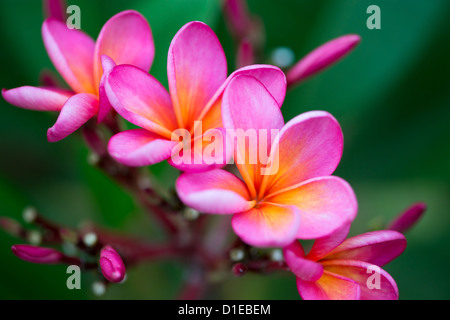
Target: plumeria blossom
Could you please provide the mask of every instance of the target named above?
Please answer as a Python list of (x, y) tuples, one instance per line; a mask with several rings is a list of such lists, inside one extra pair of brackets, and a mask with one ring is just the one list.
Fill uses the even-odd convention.
[[(58, 141), (66, 137), (78, 129), (91, 118), (98, 114), (98, 120), (102, 121), (111, 108), (104, 91), (103, 73), (107, 74), (114, 65), (110, 63), (111, 58), (116, 64), (131, 64), (149, 72), (154, 56), (154, 45), (150, 26), (144, 17), (136, 11), (128, 10), (117, 14), (107, 21), (103, 27), (96, 41), (80, 30), (68, 28), (64, 22), (52, 17), (45, 20), (42, 27), (42, 34), (46, 50), (56, 69), (71, 89), (64, 89), (52, 87), (39, 87), (25, 86), (2, 91), (3, 96), (9, 103), (22, 108), (40, 111), (54, 111), (61, 112), (54, 126), (49, 129), (47, 135), (50, 142)], [(102, 56), (108, 56), (109, 59), (103, 59), (102, 65)]]
[[(331, 175), (336, 168), (341, 158), (343, 146), (343, 137), (341, 129), (335, 118), (325, 111), (314, 111), (303, 113), (285, 124), (277, 101), (260, 81), (250, 76), (241, 75), (232, 80), (225, 91), (222, 104), (222, 113), (224, 125), (227, 130), (256, 130), (260, 132), (278, 130), (278, 135), (266, 141), (269, 158), (265, 164), (261, 156), (254, 165), (249, 159), (248, 147), (246, 143), (235, 143), (235, 162), (243, 180), (225, 170), (218, 169), (202, 173), (183, 173), (176, 182), (176, 189), (181, 200), (187, 205), (201, 212), (217, 214), (233, 214), (232, 225), (236, 234), (249, 244), (262, 247), (287, 245), (297, 238), (310, 239), (325, 236), (353, 220), (357, 211), (357, 202), (352, 188), (342, 179)], [(263, 166), (276, 163), (278, 166)]]
[(328, 236), (317, 239), (314, 243), (309, 253), (305, 255), (302, 245), (297, 240), (283, 249), (284, 257), (287, 264), (296, 277), (298, 290), (301, 297), (306, 300), (321, 300), (325, 299), (336, 300), (398, 300), (398, 288), (393, 278), (385, 271), (380, 268), (401, 254), (406, 246), (406, 238), (400, 233), (393, 230), (382, 230), (366, 233), (346, 239), (350, 226), (347, 225)]
[[(254, 76), (265, 84), (280, 106), (285, 98), (286, 84), (284, 73), (277, 67), (266, 65), (252, 65), (237, 70), (227, 77), (227, 66), (225, 54), (215, 33), (204, 23), (195, 21), (187, 24), (180, 29), (172, 40), (169, 50), (167, 63), (169, 92), (153, 77), (146, 72), (132, 66), (123, 65), (114, 67), (107, 77), (105, 87), (108, 98), (115, 110), (124, 118), (141, 128), (120, 132), (111, 138), (108, 148), (111, 156), (119, 162), (129, 166), (146, 166), (168, 159), (170, 164), (183, 171), (201, 171), (225, 165), (232, 153), (227, 152), (225, 135), (222, 127), (221, 108), (222, 94), (229, 81), (238, 75), (246, 74)], [(213, 159), (203, 152), (208, 146), (212, 135), (222, 137), (223, 151)], [(184, 147), (183, 151), (186, 161), (174, 162), (173, 155), (180, 144)]]

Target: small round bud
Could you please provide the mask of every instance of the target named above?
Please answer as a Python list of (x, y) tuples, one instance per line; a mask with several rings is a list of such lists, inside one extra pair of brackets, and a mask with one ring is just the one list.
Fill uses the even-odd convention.
[(97, 235), (93, 232), (87, 232), (83, 237), (83, 243), (88, 247), (92, 247), (97, 243), (98, 239)]
[(233, 274), (238, 277), (239, 277), (243, 276), (246, 272), (247, 271), (247, 267), (242, 263), (237, 263), (233, 265), (232, 270)]
[(104, 295), (106, 291), (106, 287), (104, 283), (99, 281), (96, 281), (92, 283), (92, 290), (95, 296), (100, 296)]
[(32, 230), (28, 232), (27, 237), (28, 241), (33, 245), (37, 245), (41, 244), (42, 240), (42, 235), (40, 231), (36, 230)]
[(196, 220), (199, 216), (200, 215), (199, 211), (196, 210), (191, 208), (186, 208), (183, 212), (185, 219), (190, 220)]

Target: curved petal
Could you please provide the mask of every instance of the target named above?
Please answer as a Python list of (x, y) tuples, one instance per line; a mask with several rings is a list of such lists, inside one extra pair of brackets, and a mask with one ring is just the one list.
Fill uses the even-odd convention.
[(90, 94), (80, 93), (69, 98), (64, 105), (55, 124), (49, 130), (48, 128), (47, 137), (49, 142), (56, 142), (66, 137), (77, 130), (98, 112), (98, 100), (97, 96)]
[(147, 72), (149, 71), (153, 61), (154, 55), (154, 42), (150, 26), (146, 19), (139, 13), (133, 10), (126, 10), (115, 15), (107, 21), (100, 32), (95, 45), (94, 61), (95, 79), (95, 83), (99, 83), (102, 75), (102, 70), (101, 55), (108, 55), (117, 64), (129, 64), (140, 68)]
[(194, 139), (191, 140), (190, 134), (183, 138), (189, 140), (181, 143), (173, 150), (171, 158), (168, 160), (169, 164), (178, 169), (185, 172), (200, 172), (213, 169), (217, 169), (223, 167), (227, 164), (232, 163), (232, 147), (230, 142), (224, 129), (220, 128), (210, 129), (203, 133), (201, 127), (198, 127), (199, 133), (194, 132)]
[(99, 86), (99, 106), (98, 119), (98, 123), (102, 122), (112, 108), (107, 96), (105, 86), (107, 78), (112, 70), (116, 65), (114, 61), (110, 57), (106, 55), (102, 55), (101, 59), (102, 63), (103, 73)]
[(297, 277), (297, 288), (302, 299), (307, 300), (360, 300), (360, 287), (354, 280), (324, 270), (321, 278), (316, 282), (305, 281)]
[(7, 90), (3, 88), (2, 92), (3, 98), (9, 103), (15, 106), (26, 109), (40, 111), (60, 111), (67, 99), (74, 95), (72, 91), (55, 88), (45, 87), (22, 86), (20, 87)]
[(91, 93), (96, 94), (98, 91), (98, 83), (94, 83), (93, 66), (93, 60), (95, 44), (93, 40), (82, 31), (75, 29), (69, 29), (66, 24), (53, 18), (49, 18), (43, 23), (42, 30), (43, 39), (47, 52), (55, 67), (64, 79), (76, 93)]
[(344, 241), (347, 236), (350, 229), (351, 223), (349, 222), (336, 230), (332, 233), (326, 236), (316, 239), (310, 251), (307, 255), (307, 258), (314, 261), (317, 261), (329, 254), (332, 250), (338, 246)]
[(319, 280), (323, 273), (323, 268), (321, 264), (305, 258), (304, 252), (302, 246), (298, 241), (294, 241), (293, 243), (283, 248), (283, 255), (287, 265), (292, 272), (299, 278), (305, 281), (315, 281)]
[(279, 135), (273, 144), (272, 148), (271, 163), (279, 163), (278, 167), (275, 167), (276, 171), (266, 176), (267, 189), (266, 194), (270, 194), (312, 178), (331, 175), (338, 165), (341, 158), (343, 147), (343, 137), (341, 129), (335, 118), (329, 113), (322, 111), (311, 111), (299, 115), (288, 122), (282, 129)]
[(335, 231), (355, 218), (357, 211), (357, 203), (355, 194), (349, 184), (342, 179), (332, 176), (312, 179), (270, 197), (266, 200), (285, 205), (294, 205), (300, 210), (300, 214), (302, 218), (302, 222), (297, 235), (299, 239), (311, 239), (325, 236)]
[(256, 207), (247, 211), (235, 214), (232, 219), (232, 226), (236, 234), (245, 242), (251, 245), (261, 247), (283, 247), (293, 242), (300, 226), (300, 215), (297, 208), (293, 206), (286, 206), (270, 203), (262, 203)]
[(111, 156), (117, 161), (128, 166), (146, 166), (158, 163), (169, 158), (173, 149), (178, 142), (168, 140), (156, 134), (143, 129), (133, 129), (118, 133), (111, 138), (108, 144), (108, 150)]
[(109, 101), (115, 110), (124, 118), (134, 124), (156, 133), (168, 139), (171, 139), (172, 131), (176, 129), (176, 123), (169, 94), (163, 86), (154, 78), (146, 72), (134, 66), (126, 65), (118, 65), (110, 72), (105, 85), (105, 90)]
[[(261, 170), (266, 164), (270, 151), (272, 142), (282, 127), (284, 123), (283, 117), (276, 101), (261, 82), (250, 76), (242, 75), (234, 78), (227, 87), (224, 93), (222, 104), (222, 115), (223, 123), (228, 132), (233, 135), (233, 142), (235, 151), (235, 155), (234, 159), (239, 170), (254, 197), (257, 193), (262, 179)], [(266, 159), (262, 158), (267, 155)]]
[(398, 288), (393, 278), (385, 271), (377, 266), (366, 262), (350, 260), (330, 260), (328, 261), (323, 261), (322, 264), (324, 266), (325, 272), (331, 272), (353, 280), (358, 283), (361, 291), (360, 298), (362, 300), (398, 300)]
[(176, 186), (177, 193), (183, 203), (201, 212), (216, 214), (231, 214), (247, 210), (253, 207), (256, 202), (250, 200), (248, 191), (244, 183), (238, 178), (231, 173), (220, 169), (216, 169), (200, 173), (184, 173), (177, 179)]
[(347, 239), (327, 255), (325, 259), (340, 259), (364, 261), (378, 266), (382, 266), (393, 260), (403, 252), (406, 247), (406, 238), (401, 233), (390, 230), (378, 230), (380, 231), (369, 232)]
[(287, 72), (287, 80), (289, 85), (296, 84), (317, 73), (329, 66), (353, 50), (353, 49), (361, 40), (358, 35), (346, 35), (329, 41), (311, 52), (301, 60)]
[(205, 24), (201, 22), (195, 21), (187, 24), (180, 29), (173, 39), (170, 46), (168, 56), (168, 79), (171, 96), (179, 127), (190, 129), (194, 122), (198, 117), (210, 99), (227, 78), (227, 65), (225, 55), (221, 45), (215, 33)]
[(210, 114), (216, 114), (220, 112), (213, 109), (220, 109), (221, 107), (222, 96), (226, 88), (233, 79), (239, 76), (250, 76), (255, 78), (262, 83), (267, 90), (280, 107), (282, 106), (286, 93), (286, 78), (284, 72), (276, 66), (268, 65), (252, 65), (240, 68), (232, 73), (221, 86), (210, 100), (207, 105), (202, 111), (201, 115), (198, 117), (204, 121)]

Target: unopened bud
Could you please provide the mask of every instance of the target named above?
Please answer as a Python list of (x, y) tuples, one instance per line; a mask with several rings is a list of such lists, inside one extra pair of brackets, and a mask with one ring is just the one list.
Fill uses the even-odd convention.
[(14, 255), (23, 260), (28, 262), (42, 264), (54, 264), (61, 263), (64, 256), (61, 252), (51, 248), (40, 247), (31, 245), (13, 245), (11, 249)]
[(247, 267), (242, 263), (237, 263), (233, 265), (232, 270), (233, 274), (238, 277), (243, 276), (247, 271)]
[(392, 230), (399, 231), (397, 232), (403, 233), (409, 230), (413, 226), (414, 226), (424, 213), (426, 209), (426, 204), (421, 202), (412, 205), (395, 218), (387, 227), (387, 229)]
[(102, 248), (100, 255), (100, 260), (99, 262), (101, 271), (105, 278), (111, 282), (116, 283), (120, 282), (124, 279), (126, 272), (125, 266), (122, 259), (118, 253), (110, 246), (106, 246)]

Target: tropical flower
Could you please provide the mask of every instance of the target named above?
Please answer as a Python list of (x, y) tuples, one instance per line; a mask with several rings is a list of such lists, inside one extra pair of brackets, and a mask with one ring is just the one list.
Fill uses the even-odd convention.
[[(152, 76), (136, 67), (122, 65), (114, 68), (107, 78), (105, 87), (109, 100), (116, 111), (127, 120), (141, 128), (121, 132), (112, 137), (109, 143), (109, 153), (118, 161), (129, 166), (146, 166), (168, 159), (170, 164), (183, 171), (199, 171), (225, 165), (228, 157), (224, 146), (222, 154), (215, 159), (208, 158), (202, 151), (208, 146), (208, 136), (216, 132), (224, 139), (221, 117), (221, 98), (225, 87), (234, 76), (241, 74), (250, 74), (257, 78), (267, 86), (281, 106), (285, 96), (285, 77), (282, 71), (274, 66), (262, 65), (254, 65), (239, 69), (227, 77), (227, 65), (225, 55), (217, 36), (205, 23), (194, 21), (183, 26), (174, 37), (169, 48), (167, 69), (168, 73), (169, 92)], [(175, 162), (172, 156), (179, 142), (178, 138), (183, 138), (183, 146), (194, 146), (189, 150), (183, 149), (185, 161)], [(193, 147), (200, 142), (200, 148)]]
[(346, 239), (350, 226), (347, 225), (328, 236), (317, 239), (314, 243), (309, 253), (305, 255), (302, 245), (297, 240), (283, 249), (285, 261), (297, 279), (297, 286), (300, 296), (306, 300), (320, 300), (324, 299), (341, 300), (391, 300), (398, 299), (398, 288), (393, 278), (385, 271), (380, 268), (401, 254), (406, 246), (406, 239), (401, 233), (391, 230), (382, 230), (366, 233)]
[(49, 129), (47, 135), (50, 142), (58, 141), (66, 137), (78, 129), (91, 118), (98, 114), (99, 121), (103, 120), (110, 109), (104, 90), (102, 79), (103, 72), (107, 73), (112, 66), (108, 60), (101, 61), (103, 55), (109, 56), (117, 64), (131, 64), (148, 71), (151, 66), (154, 55), (154, 45), (150, 26), (144, 17), (136, 11), (128, 10), (114, 16), (106, 22), (101, 31), (96, 42), (90, 37), (80, 30), (68, 28), (65, 23), (55, 18), (49, 18), (44, 21), (42, 28), (42, 33), (45, 47), (49, 56), (55, 67), (71, 89), (64, 89), (52, 87), (39, 87), (25, 86), (2, 91), (4, 99), (14, 105), (22, 108), (40, 111), (56, 111), (61, 112), (54, 126)]
[(343, 136), (339, 125), (335, 118), (325, 111), (314, 111), (303, 113), (285, 124), (278, 103), (262, 83), (251, 76), (241, 75), (232, 80), (225, 91), (222, 104), (222, 115), (225, 128), (232, 131), (240, 130), (249, 131), (256, 130), (260, 133), (274, 130), (279, 132), (276, 136), (267, 139), (265, 148), (270, 151), (268, 161), (264, 161), (262, 156), (253, 164), (249, 156), (254, 151), (245, 143), (235, 142), (235, 162), (243, 180), (227, 171), (218, 169), (202, 173), (184, 173), (177, 179), (176, 188), (180, 199), (187, 205), (201, 212), (217, 214), (233, 214), (232, 225), (237, 235), (247, 243), (257, 246), (286, 246), (296, 238), (311, 239), (324, 236), (353, 220), (357, 211), (357, 202), (352, 188), (342, 179), (331, 175), (339, 163), (343, 147)]

